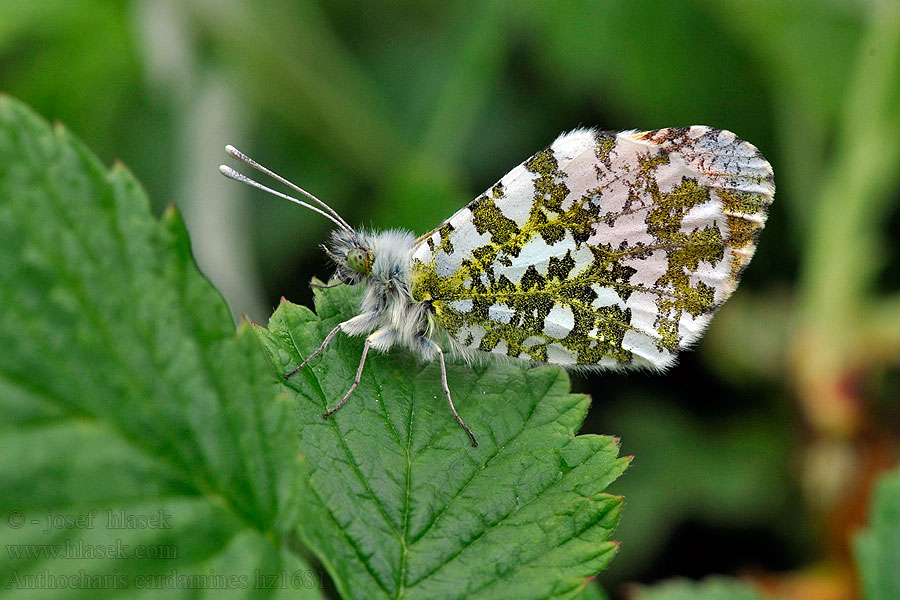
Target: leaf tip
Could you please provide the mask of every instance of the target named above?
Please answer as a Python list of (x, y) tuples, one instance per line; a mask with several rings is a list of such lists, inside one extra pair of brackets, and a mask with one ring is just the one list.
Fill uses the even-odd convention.
[[(179, 240), (186, 253), (190, 253), (190, 241), (182, 213), (174, 203), (170, 203), (163, 212), (161, 216), (161, 221), (164, 227)], [(127, 169), (123, 167), (122, 173), (128, 173)]]
[(170, 202), (166, 207), (163, 212), (163, 218), (167, 220), (178, 217), (179, 213), (177, 206), (174, 202)]
[(52, 120), (52, 132), (56, 139), (60, 144), (64, 144), (69, 142), (68, 130), (62, 122), (58, 120)]
[(252, 325), (246, 316), (242, 315), (239, 321), (236, 326), (237, 337), (241, 337), (245, 335), (249, 332), (255, 334)]

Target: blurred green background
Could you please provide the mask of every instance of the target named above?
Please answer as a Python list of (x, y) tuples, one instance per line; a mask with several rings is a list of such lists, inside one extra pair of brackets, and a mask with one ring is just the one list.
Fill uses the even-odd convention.
[(573, 377), (573, 386), (595, 399), (585, 431), (616, 434), (635, 463), (611, 491), (626, 495), (619, 555), (600, 579), (614, 593), (624, 583), (720, 573), (750, 576), (789, 597), (852, 598), (857, 594), (849, 542), (865, 521), (869, 490), (877, 475), (897, 462), (900, 410), (900, 2), (796, 0), (596, 1), (330, 2), (198, 0), (0, 0), (0, 88), (71, 128), (108, 163), (122, 159), (146, 186), (158, 212), (172, 202), (184, 210), (199, 265), (229, 301), (234, 313), (264, 323), (281, 296), (308, 304), (310, 277), (328, 278), (329, 268), (319, 248), (330, 223), (302, 209), (225, 180), (216, 172), (229, 142), (330, 203), (351, 223), (375, 228), (404, 227), (423, 234), (562, 132), (584, 125), (616, 130), (702, 124), (728, 129), (758, 146), (775, 169), (777, 194), (759, 249), (736, 296), (723, 308), (702, 343), (665, 377), (639, 373)]

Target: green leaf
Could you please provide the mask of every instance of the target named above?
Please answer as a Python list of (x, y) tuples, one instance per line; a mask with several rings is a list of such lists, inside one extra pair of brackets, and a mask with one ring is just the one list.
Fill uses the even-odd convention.
[(606, 594), (605, 590), (596, 583), (589, 583), (584, 589), (581, 594), (577, 596), (577, 600), (609, 600), (609, 596)]
[(219, 597), (227, 588), (243, 594), (269, 583), (271, 596), (320, 598), (318, 575), (290, 547), (296, 520), (301, 465), (297, 460), (292, 400), (277, 391), (256, 337), (248, 328), (236, 335), (226, 303), (195, 268), (183, 222), (173, 208), (159, 222), (151, 216), (142, 188), (120, 164), (109, 171), (63, 127), (53, 128), (17, 101), (0, 96), (0, 360), (0, 512), (6, 519), (0, 526), (6, 556), (0, 590), (16, 595), (21, 587), (34, 587), (36, 597), (154, 594), (161, 587), (173, 597)]
[(871, 513), (871, 526), (857, 538), (855, 546), (857, 559), (862, 577), (862, 585), (866, 600), (893, 600), (900, 597), (900, 472), (893, 472), (882, 479), (877, 486)]
[[(619, 518), (623, 499), (603, 493), (606, 486), (623, 472), (630, 459), (617, 457), (618, 440), (596, 435), (575, 436), (590, 403), (588, 397), (570, 394), (567, 376), (558, 368), (527, 369), (512, 365), (473, 366), (449, 364), (448, 379), (457, 409), (480, 441), (475, 449), (455, 422), (442, 395), (437, 364), (421, 364), (403, 350), (386, 355), (371, 353), (358, 389), (343, 408), (327, 421), (321, 415), (341, 398), (354, 378), (362, 348), (362, 339), (338, 335), (325, 352), (285, 383), (298, 399), (302, 449), (311, 474), (301, 517), (301, 538), (325, 564), (343, 597), (352, 598), (574, 598), (612, 558), (618, 545), (608, 540)], [(358, 290), (339, 288), (316, 294), (316, 313), (283, 301), (265, 328), (257, 328), (278, 374), (288, 373), (316, 348), (336, 324), (352, 315), (359, 301)]]
[(711, 577), (700, 582), (677, 580), (649, 587), (638, 587), (633, 596), (634, 600), (762, 600), (762, 596), (750, 585), (743, 582), (722, 577)]

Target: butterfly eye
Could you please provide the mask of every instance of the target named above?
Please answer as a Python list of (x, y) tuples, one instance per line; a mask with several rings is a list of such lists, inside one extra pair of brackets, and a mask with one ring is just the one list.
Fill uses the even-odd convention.
[(358, 247), (352, 249), (347, 253), (346, 260), (346, 266), (353, 271), (366, 275), (370, 274), (373, 257), (370, 252)]

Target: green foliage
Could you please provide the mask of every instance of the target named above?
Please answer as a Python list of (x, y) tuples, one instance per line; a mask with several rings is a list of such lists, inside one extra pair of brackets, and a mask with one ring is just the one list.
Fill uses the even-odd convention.
[(870, 518), (871, 522), (869, 529), (856, 539), (856, 554), (862, 577), (862, 585), (866, 600), (892, 600), (900, 597), (900, 472), (895, 471), (882, 479), (877, 486)]
[(16, 96), (28, 98), (30, 103), (68, 124), (75, 124), (74, 131), (90, 134), (92, 148), (99, 148), (102, 156), (119, 151), (120, 141), (126, 133), (119, 124), (120, 120), (130, 118), (130, 105), (135, 99), (131, 88), (139, 82), (139, 66), (134, 39), (130, 32), (129, 11), (125, 3), (87, 0), (44, 0), (40, 2), (0, 2), (0, 50), (16, 56), (28, 56), (27, 60), (3, 61), (3, 91), (15, 90)]
[[(474, 450), (450, 413), (441, 392), (438, 366), (418, 363), (402, 351), (370, 356), (360, 385), (346, 405), (326, 422), (321, 415), (340, 399), (355, 375), (363, 340), (339, 335), (328, 349), (285, 383), (297, 397), (302, 453), (311, 473), (300, 526), (302, 539), (323, 560), (343, 596), (357, 598), (553, 598), (577, 596), (588, 579), (608, 564), (618, 546), (608, 540), (618, 520), (623, 499), (602, 492), (625, 469), (629, 459), (617, 458), (618, 442), (608, 436), (576, 435), (588, 407), (588, 398), (570, 394), (567, 376), (557, 368), (526, 369), (516, 366), (449, 365), (448, 378), (457, 408), (480, 441)], [(283, 301), (265, 328), (257, 328), (278, 374), (287, 373), (314, 350), (336, 324), (352, 315), (359, 299), (358, 290), (340, 288), (315, 294), (317, 315), (302, 307)]]
[(609, 596), (605, 592), (597, 583), (589, 583), (577, 598), (577, 600), (609, 600)]
[[(5, 547), (3, 593), (30, 586), (48, 590), (58, 576), (75, 575), (87, 595), (146, 586), (178, 587), (182, 596), (217, 597), (221, 587), (255, 587), (259, 576), (287, 576), (290, 588), (276, 591), (285, 597), (320, 598), (316, 574), (288, 544), (298, 509), (296, 492), (300, 475), (290, 400), (276, 391), (256, 338), (248, 328), (236, 335), (226, 304), (194, 266), (183, 221), (173, 208), (159, 222), (151, 217), (143, 190), (121, 165), (107, 171), (86, 148), (62, 127), (52, 128), (18, 102), (0, 97), (0, 317), (0, 507), (7, 520), (1, 530)], [(237, 578), (218, 584), (202, 579), (192, 592), (187, 576)], [(51, 556), (56, 544), (67, 558)], [(101, 559), (91, 555), (116, 549)]]
[[(626, 476), (615, 482), (610, 490), (628, 499), (626, 516), (615, 535), (624, 543), (615, 563), (615, 571), (626, 579), (639, 578), (643, 547), (665, 544), (675, 524), (687, 521), (714, 523), (731, 528), (749, 527), (763, 519), (771, 520), (785, 540), (780, 551), (784, 552), (786, 542), (802, 536), (802, 525), (792, 518), (779, 515), (777, 509), (789, 506), (790, 481), (781, 468), (790, 457), (785, 448), (791, 444), (783, 439), (793, 435), (788, 423), (757, 416), (723, 417), (710, 424), (681, 407), (660, 405), (633, 393), (626, 393), (619, 404), (604, 411), (603, 425), (621, 437), (624, 451), (637, 457)], [(686, 464), (698, 475), (686, 476)], [(651, 493), (655, 488), (665, 493)]]
[(713, 577), (700, 582), (676, 580), (655, 586), (637, 588), (633, 598), (637, 600), (762, 600), (762, 596), (750, 585), (737, 581), (719, 577)]

